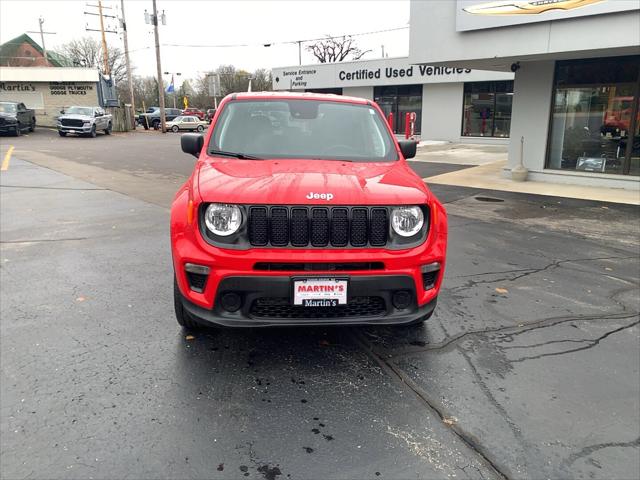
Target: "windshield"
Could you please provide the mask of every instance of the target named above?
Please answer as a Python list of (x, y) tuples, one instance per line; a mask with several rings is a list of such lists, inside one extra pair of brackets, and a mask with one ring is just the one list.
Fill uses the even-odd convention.
[(0, 103), (0, 112), (5, 113), (16, 113), (17, 109), (15, 104), (9, 103)]
[(145, 113), (152, 113), (160, 109), (157, 107), (149, 107), (146, 111)]
[(90, 107), (71, 107), (67, 109), (66, 109), (65, 113), (68, 114), (76, 114), (81, 115), (92, 116), (93, 114), (93, 109)]
[(393, 141), (380, 114), (372, 106), (341, 102), (306, 100), (261, 100), (232, 101), (226, 105), (216, 125), (208, 148), (209, 152), (216, 151), (234, 152), (261, 158), (291, 158), (372, 162), (394, 161), (398, 159)]
[(183, 121), (185, 117), (181, 116), (176, 117), (173, 121), (173, 122), (178, 123), (182, 122)]

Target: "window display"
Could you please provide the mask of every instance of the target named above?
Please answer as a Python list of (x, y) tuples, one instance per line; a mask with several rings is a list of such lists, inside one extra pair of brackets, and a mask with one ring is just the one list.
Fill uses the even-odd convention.
[(618, 174), (638, 174), (640, 137), (638, 133), (639, 116), (638, 79), (640, 68), (640, 56), (559, 62), (556, 67), (556, 75), (551, 122), (547, 168)]
[(497, 81), (493, 82), (482, 82), (464, 83), (464, 98), (462, 136), (499, 137), (509, 137), (513, 94), (513, 81)]
[(380, 107), (387, 118), (390, 113), (393, 113), (393, 118), (392, 129), (394, 133), (401, 134), (405, 133), (405, 123), (406, 113), (416, 112), (416, 118), (414, 132), (416, 134), (420, 134), (421, 128), (422, 100), (422, 85), (402, 85), (398, 86), (383, 86), (374, 88), (374, 100)]

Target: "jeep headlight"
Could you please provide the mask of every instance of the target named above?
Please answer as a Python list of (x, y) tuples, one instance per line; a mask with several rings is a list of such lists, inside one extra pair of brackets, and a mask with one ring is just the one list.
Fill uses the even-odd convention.
[(417, 206), (412, 206), (408, 207), (398, 207), (393, 209), (391, 215), (391, 224), (394, 232), (403, 237), (411, 237), (418, 233), (421, 229), (424, 223), (424, 215), (421, 208)]
[(219, 236), (228, 236), (238, 231), (242, 222), (242, 214), (240, 208), (235, 205), (221, 204), (213, 203), (208, 206), (205, 212), (205, 224), (208, 230), (212, 233)]

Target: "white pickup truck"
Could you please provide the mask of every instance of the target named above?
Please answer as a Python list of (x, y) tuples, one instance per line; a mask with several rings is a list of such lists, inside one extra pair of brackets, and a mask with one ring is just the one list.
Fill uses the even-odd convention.
[(103, 131), (106, 135), (110, 135), (112, 127), (112, 115), (107, 113), (100, 107), (73, 106), (61, 111), (57, 121), (57, 127), (59, 135), (63, 137), (69, 133), (73, 133), (85, 136), (95, 137), (98, 131)]

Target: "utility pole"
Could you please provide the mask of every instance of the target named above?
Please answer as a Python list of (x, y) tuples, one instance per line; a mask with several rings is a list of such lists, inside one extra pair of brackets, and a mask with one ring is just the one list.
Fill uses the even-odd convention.
[(130, 93), (131, 104), (134, 117), (135, 115), (135, 102), (130, 61), (128, 45), (127, 28), (126, 24), (124, 4), (124, 0), (121, 0), (122, 20), (122, 25), (125, 57), (127, 72), (128, 81)]
[(117, 31), (105, 29), (104, 18), (109, 18), (113, 19), (117, 18), (113, 15), (104, 14), (102, 10), (111, 9), (111, 7), (103, 7), (101, 0), (98, 0), (98, 5), (94, 5), (86, 4), (86, 7), (98, 9), (98, 13), (84, 11), (84, 15), (88, 15), (99, 16), (100, 24), (100, 29), (93, 29), (88, 27), (88, 24), (85, 28), (86, 31), (101, 32), (101, 46), (103, 58), (103, 73), (106, 77), (111, 75), (106, 38), (106, 33), (118, 33)]
[(47, 34), (55, 34), (58, 32), (47, 32), (43, 31), (44, 18), (41, 15), (38, 20), (39, 22), (39, 32), (37, 31), (29, 31), (26, 33), (40, 33), (43, 53), (43, 57), (44, 57), (46, 63), (48, 63), (47, 53), (45, 44), (44, 35)]
[(152, 0), (153, 6), (153, 14), (151, 20), (154, 27), (155, 47), (157, 67), (158, 90), (160, 111), (161, 129), (162, 133), (166, 133), (166, 121), (165, 112), (164, 91), (162, 73), (160, 50), (159, 32), (158, 25), (158, 18), (156, 0)]
[(301, 51), (302, 41), (298, 40), (300, 41), (297, 41), (298, 45), (299, 61), (299, 65), (302, 65), (301, 58)]
[(98, 6), (100, 22), (101, 37), (103, 54), (104, 70), (106, 76), (110, 76), (110, 70), (106, 39), (104, 25), (103, 12), (102, 1), (98, 0)]

